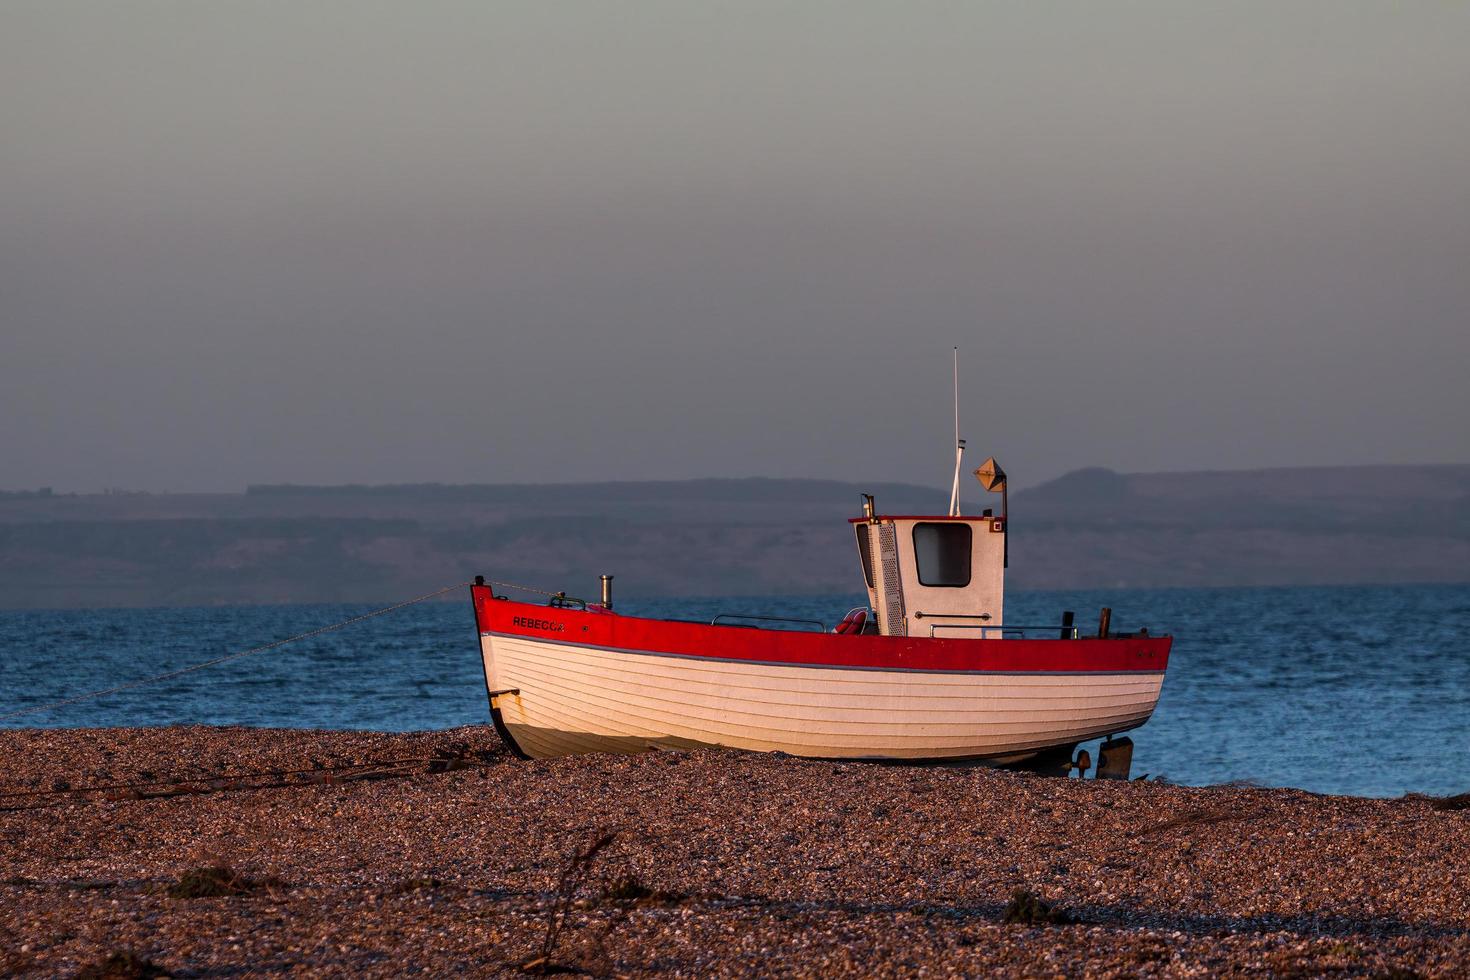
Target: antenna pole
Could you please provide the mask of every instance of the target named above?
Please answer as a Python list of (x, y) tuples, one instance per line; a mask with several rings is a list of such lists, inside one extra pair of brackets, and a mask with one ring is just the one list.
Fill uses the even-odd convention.
[(959, 516), (959, 490), (963, 451), (966, 445), (959, 435), (958, 374), (958, 348), (956, 345), (953, 356), (953, 379), (954, 427), (956, 450), (951, 499), (949, 509), (949, 516)]
[(959, 417), (958, 394), (958, 350), (957, 346), (953, 348), (953, 395), (954, 417), (954, 432), (957, 445), (959, 442)]

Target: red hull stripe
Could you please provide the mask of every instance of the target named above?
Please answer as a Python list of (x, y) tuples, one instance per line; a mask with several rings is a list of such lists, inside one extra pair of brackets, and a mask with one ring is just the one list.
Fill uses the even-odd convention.
[(894, 673), (910, 673), (976, 675), (1027, 675), (1041, 673), (1049, 675), (1089, 675), (1158, 674), (1163, 671), (1150, 667), (1109, 670), (1005, 670), (983, 669), (942, 670), (908, 667), (861, 666), (842, 664), (818, 664), (715, 656), (704, 654), (683, 654), (634, 649), (621, 649), (580, 642), (544, 639), (519, 633), (501, 633), (486, 631), (481, 636), (501, 637), (542, 644), (583, 648), (603, 652), (712, 662), (735, 663), (751, 666), (792, 667), (812, 669), (829, 669)]
[(956, 673), (1160, 673), (1166, 669), (1172, 640), (1166, 636), (1099, 639), (969, 639), (898, 637), (767, 630), (666, 621), (559, 608), (494, 599), (488, 587), (471, 588), (479, 633), (627, 652), (763, 664)]

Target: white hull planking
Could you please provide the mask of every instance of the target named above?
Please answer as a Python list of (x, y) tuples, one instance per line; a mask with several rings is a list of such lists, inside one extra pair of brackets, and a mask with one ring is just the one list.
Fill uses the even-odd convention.
[(1164, 673), (952, 673), (779, 665), (629, 652), (486, 634), (480, 638), (489, 691), (520, 689), (494, 698), (501, 720), (524, 753), (539, 758), (594, 752), (628, 752), (709, 745), (823, 758), (1020, 761), (1047, 747), (1071, 744), (1139, 727), (1150, 717), (1160, 694)]

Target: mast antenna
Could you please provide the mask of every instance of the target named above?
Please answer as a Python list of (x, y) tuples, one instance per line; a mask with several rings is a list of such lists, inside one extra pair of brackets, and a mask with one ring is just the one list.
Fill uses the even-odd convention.
[(956, 346), (953, 353), (953, 387), (955, 450), (955, 460), (950, 504), (949, 509), (949, 516), (960, 516), (959, 503), (960, 476), (962, 465), (962, 459), (965, 443), (960, 437), (959, 420), (958, 357), (958, 347)]

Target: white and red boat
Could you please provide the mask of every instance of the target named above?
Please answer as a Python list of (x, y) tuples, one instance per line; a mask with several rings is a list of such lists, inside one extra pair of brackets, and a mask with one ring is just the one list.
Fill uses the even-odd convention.
[[(1043, 627), (1010, 626), (1004, 620), (1007, 514), (959, 515), (958, 464), (949, 513), (940, 517), (879, 514), (867, 495), (862, 516), (851, 519), (869, 602), (835, 627), (738, 615), (697, 622), (627, 616), (614, 611), (606, 575), (601, 603), (554, 596), (548, 604), (512, 601), (485, 584), (471, 586), (492, 719), (505, 742), (524, 757), (543, 758), (584, 753), (717, 746), (818, 758), (940, 762), (972, 760), (1003, 764), (1048, 760), (1067, 768), (1079, 743), (1136, 729), (1149, 719), (1158, 701), (1171, 647), (1169, 636), (1112, 634), (1104, 618), (1096, 636), (1082, 636), (1069, 620)], [(1102, 747), (1117, 746), (1109, 775), (1126, 770), (1132, 744), (1123, 738)], [(992, 462), (975, 473), (987, 489), (1004, 489), (1004, 475)]]

